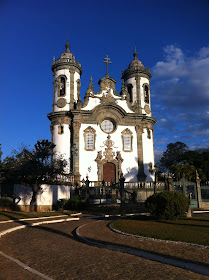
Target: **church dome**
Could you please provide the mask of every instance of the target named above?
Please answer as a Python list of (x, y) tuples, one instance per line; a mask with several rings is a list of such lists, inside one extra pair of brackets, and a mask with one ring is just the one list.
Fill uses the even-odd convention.
[(146, 68), (140, 60), (138, 60), (137, 55), (136, 48), (133, 54), (134, 58), (132, 62), (130, 63), (128, 68), (124, 71), (123, 70), (122, 79), (127, 80), (128, 78), (129, 77), (136, 74), (144, 74), (150, 78), (151, 78), (150, 69)]
[(66, 48), (65, 52), (64, 52), (61, 54), (60, 59), (64, 58), (75, 59), (75, 56), (71, 53), (69, 49), (70, 45), (69, 46), (68, 40), (65, 46)]
[(68, 68), (66, 69), (70, 69), (72, 68), (78, 71), (80, 75), (82, 74), (82, 70), (81, 65), (75, 58), (75, 56), (71, 53), (69, 49), (70, 46), (67, 39), (67, 42), (65, 46), (66, 48), (66, 50), (61, 54), (59, 59), (55, 60), (55, 59), (53, 60), (52, 71), (54, 71), (56, 69), (60, 69), (64, 67)]
[(130, 63), (128, 68), (137, 67), (143, 67), (144, 66), (141, 61), (138, 60), (137, 55), (138, 55), (136, 51), (136, 48), (133, 55), (134, 56), (134, 60)]

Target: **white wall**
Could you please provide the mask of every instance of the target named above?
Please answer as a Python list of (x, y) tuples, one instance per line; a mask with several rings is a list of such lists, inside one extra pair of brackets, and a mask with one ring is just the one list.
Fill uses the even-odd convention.
[(56, 151), (58, 156), (61, 155), (68, 161), (68, 168), (70, 168), (70, 160), (69, 162), (70, 156), (70, 141), (71, 137), (70, 136), (70, 132), (69, 125), (67, 124), (61, 124), (64, 128), (64, 133), (59, 135), (58, 130), (59, 125), (54, 125), (53, 134), (53, 143), (56, 145), (55, 150)]
[[(41, 186), (41, 191), (38, 193), (37, 198), (36, 205), (42, 206), (46, 206), (46, 205), (50, 206), (54, 204), (60, 199), (64, 198), (68, 199), (70, 198), (71, 188), (70, 186), (58, 185), (50, 186), (52, 185), (45, 185), (45, 184)], [(30, 205), (30, 203), (32, 196), (32, 192), (31, 188), (23, 186), (19, 184), (15, 184), (14, 187), (15, 202), (16, 204), (21, 206), (26, 205)]]

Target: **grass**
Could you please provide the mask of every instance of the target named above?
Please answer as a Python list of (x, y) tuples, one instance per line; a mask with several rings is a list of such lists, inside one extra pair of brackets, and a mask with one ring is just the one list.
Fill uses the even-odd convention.
[(199, 217), (185, 218), (181, 218), (178, 220), (172, 220), (168, 221), (162, 220), (155, 220), (151, 217), (142, 217), (123, 219), (118, 220), (113, 223), (113, 228), (114, 228), (123, 232), (141, 236), (155, 238), (163, 240), (168, 240), (179, 241), (196, 244), (202, 245), (209, 246), (209, 216), (197, 216)]
[(0, 211), (0, 221), (13, 220), (20, 219), (31, 218), (46, 217), (62, 215), (69, 215), (73, 213), (75, 213), (75, 211), (61, 211), (43, 212), (28, 212), (10, 211)]

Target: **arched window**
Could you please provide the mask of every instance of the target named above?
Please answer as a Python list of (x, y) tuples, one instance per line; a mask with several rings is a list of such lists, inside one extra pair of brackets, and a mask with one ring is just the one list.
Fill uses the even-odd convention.
[(66, 92), (66, 78), (64, 76), (60, 76), (62, 77), (59, 77), (58, 82), (59, 80), (58, 89), (58, 96), (65, 96)]
[(145, 103), (149, 103), (149, 88), (146, 84), (144, 87), (144, 97)]
[(128, 128), (123, 131), (122, 132), (122, 136), (123, 150), (124, 152), (128, 152), (132, 151), (132, 144), (133, 134)]
[(132, 84), (127, 84), (127, 88), (129, 95), (130, 99), (129, 100), (131, 104), (133, 101), (133, 88)]
[(87, 127), (84, 131), (84, 138), (85, 150), (90, 151), (96, 150), (95, 149), (95, 144), (96, 132), (93, 128), (89, 126), (90, 127)]

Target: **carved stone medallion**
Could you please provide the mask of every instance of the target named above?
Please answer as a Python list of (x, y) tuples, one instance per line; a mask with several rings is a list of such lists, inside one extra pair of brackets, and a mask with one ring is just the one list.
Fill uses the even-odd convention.
[(151, 110), (149, 106), (147, 105), (145, 105), (144, 109), (147, 114), (150, 114)]
[(66, 106), (66, 100), (63, 98), (59, 98), (57, 101), (57, 106), (60, 108), (62, 108)]

